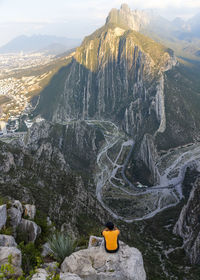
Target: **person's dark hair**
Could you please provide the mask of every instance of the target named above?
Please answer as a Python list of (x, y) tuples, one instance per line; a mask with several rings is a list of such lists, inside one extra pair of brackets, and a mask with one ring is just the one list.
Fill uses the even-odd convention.
[(108, 222), (104, 225), (110, 230), (113, 230), (114, 228), (114, 224), (112, 222)]

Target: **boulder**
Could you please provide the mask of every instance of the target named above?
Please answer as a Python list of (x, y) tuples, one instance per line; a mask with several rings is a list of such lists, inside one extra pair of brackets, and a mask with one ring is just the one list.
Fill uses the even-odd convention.
[(0, 247), (0, 266), (2, 266), (4, 264), (9, 263), (9, 257), (12, 256), (12, 259), (11, 264), (13, 265), (14, 271), (14, 275), (17, 277), (22, 275), (21, 263), (22, 261), (21, 251), (15, 247)]
[(26, 235), (27, 242), (35, 242), (36, 238), (38, 237), (41, 232), (41, 229), (35, 222), (28, 220), (22, 218), (21, 223), (19, 225), (18, 230), (18, 234)]
[(17, 227), (20, 223), (22, 218), (22, 213), (18, 208), (12, 207), (9, 209), (8, 210), (8, 214), (10, 218), (10, 223), (14, 230), (15, 231)]
[(21, 251), (15, 247), (0, 247), (0, 265), (7, 263), (8, 263), (8, 258), (11, 254), (12, 256), (12, 265), (16, 267), (20, 267), (21, 265)]
[(42, 245), (42, 247), (43, 249), (41, 254), (44, 258), (45, 257), (51, 254), (52, 252), (52, 251), (49, 246), (49, 244), (47, 241), (46, 243)]
[(130, 247), (122, 242), (120, 242), (120, 248), (117, 253), (111, 254), (106, 252), (103, 246), (93, 247), (83, 250), (78, 251), (67, 257), (65, 259), (61, 266), (61, 272), (65, 273), (69, 272), (77, 275), (85, 280), (103, 280), (101, 279), (108, 280), (144, 280), (146, 279), (146, 275), (143, 264), (143, 259), (140, 251), (135, 248)]
[(69, 273), (60, 273), (60, 280), (82, 280), (78, 275)]
[(49, 263), (44, 263), (43, 267), (46, 271), (52, 273), (50, 272), (54, 272), (59, 273), (60, 271), (58, 267), (59, 267), (59, 263), (57, 262), (51, 262)]
[(104, 239), (102, 237), (90, 236), (88, 247), (90, 248), (91, 247), (96, 247), (103, 246), (104, 242)]
[(23, 208), (21, 202), (18, 200), (14, 200), (12, 203), (12, 207), (16, 208), (17, 209), (21, 212), (22, 215), (23, 212)]
[(7, 219), (7, 208), (6, 204), (2, 205), (0, 207), (0, 231), (4, 225), (5, 226)]
[(36, 213), (36, 207), (35, 205), (27, 204), (25, 205), (24, 206), (24, 215), (29, 217), (30, 219), (34, 220)]
[(44, 269), (40, 269), (42, 268), (36, 270), (38, 271), (33, 275), (31, 279), (34, 280), (46, 280), (48, 276), (48, 274), (46, 270)]
[(0, 246), (3, 247), (1, 246), (6, 247), (17, 247), (17, 243), (16, 243), (14, 238), (13, 236), (0, 234)]

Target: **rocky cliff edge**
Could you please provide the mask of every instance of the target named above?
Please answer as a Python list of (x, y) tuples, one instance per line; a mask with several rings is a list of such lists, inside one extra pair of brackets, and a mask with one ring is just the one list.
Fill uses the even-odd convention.
[[(140, 251), (135, 248), (129, 246), (122, 242), (120, 242), (120, 248), (118, 252), (113, 254), (110, 254), (105, 251), (103, 242), (103, 238), (102, 239), (94, 236), (90, 237), (89, 248), (75, 252), (65, 259), (61, 266), (60, 280), (65, 280), (118, 280), (146, 280), (146, 274), (144, 268), (142, 255), (141, 255)], [(39, 269), (37, 273), (33, 276), (32, 280), (47, 279), (48, 275), (44, 269)]]
[(99, 241), (96, 247), (90, 245), (95, 243), (94, 241), (95, 237), (90, 238), (90, 243), (88, 249), (78, 251), (67, 257), (65, 259), (61, 266), (61, 271), (64, 273), (73, 273), (77, 275), (82, 279), (89, 280), (95, 279), (98, 280), (102, 279), (107, 280), (115, 279), (134, 280), (146, 280), (146, 275), (143, 264), (143, 259), (140, 251), (135, 248), (130, 247), (122, 242), (120, 242), (120, 248), (117, 253), (111, 254), (106, 252), (102, 243)]

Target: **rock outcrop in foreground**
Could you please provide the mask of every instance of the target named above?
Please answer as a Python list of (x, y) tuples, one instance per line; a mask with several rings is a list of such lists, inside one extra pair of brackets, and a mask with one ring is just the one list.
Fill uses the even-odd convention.
[(78, 251), (67, 257), (65, 259), (61, 266), (61, 270), (64, 274), (69, 272), (75, 274), (81, 278), (79, 279), (90, 280), (102, 280), (100, 279), (109, 280), (146, 280), (146, 275), (143, 264), (143, 259), (140, 251), (121, 242), (120, 243), (120, 250), (114, 254), (110, 254), (106, 252), (103, 246), (91, 247), (87, 249)]
[[(65, 259), (61, 266), (61, 273), (58, 269), (60, 280), (128, 280), (146, 280), (146, 275), (143, 264), (143, 259), (140, 251), (135, 248), (130, 247), (122, 242), (120, 242), (120, 248), (118, 252), (113, 254), (107, 253), (104, 248), (103, 238), (92, 236), (90, 238), (88, 249), (80, 250), (75, 252)], [(56, 263), (48, 263), (46, 267), (41, 268), (37, 269), (37, 272), (33, 275), (32, 280), (44, 280), (49, 279), (49, 271), (56, 271), (56, 268), (52, 269)]]

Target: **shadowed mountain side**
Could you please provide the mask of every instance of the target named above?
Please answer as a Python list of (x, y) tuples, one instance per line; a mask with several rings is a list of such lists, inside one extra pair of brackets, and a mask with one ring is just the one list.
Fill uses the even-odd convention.
[(135, 31), (126, 30), (113, 24), (107, 24), (85, 39), (74, 55), (70, 64), (60, 70), (41, 94), (39, 104), (34, 113), (54, 122), (65, 123), (70, 120), (85, 119), (110, 120), (116, 124), (136, 141), (132, 158), (134, 170), (145, 171), (151, 185), (157, 182), (156, 167), (157, 150), (165, 150), (196, 141), (199, 136), (199, 115), (198, 73), (195, 69), (190, 81), (188, 74), (193, 67), (189, 68), (180, 63), (178, 65), (172, 50), (168, 49), (145, 36)]
[(164, 89), (165, 97), (166, 123), (166, 129), (164, 133), (158, 133), (156, 139), (156, 143), (159, 150), (165, 150), (189, 143), (199, 141), (200, 139), (200, 114), (199, 110), (200, 106), (200, 64), (195, 64), (185, 65), (181, 63), (178, 66), (169, 71), (165, 72), (165, 91)]
[[(40, 98), (40, 102), (34, 114), (40, 114), (45, 118), (49, 120), (64, 122), (70, 119), (104, 119), (111, 120), (118, 124), (128, 133), (134, 136), (135, 139), (142, 139), (145, 132), (153, 135), (160, 125), (150, 100), (156, 95), (156, 87), (158, 83), (155, 78), (148, 89), (142, 82), (138, 83), (138, 78), (141, 73), (142, 66), (136, 63), (136, 68), (132, 68), (124, 80), (122, 73), (126, 73), (124, 66), (116, 61), (108, 62), (103, 71), (104, 77), (100, 77), (99, 73), (92, 72), (73, 59), (71, 63), (67, 66), (62, 68), (53, 78), (50, 83), (42, 92)], [(165, 72), (164, 79), (165, 110), (166, 114), (166, 130), (162, 133), (158, 133), (156, 137), (156, 143), (159, 150), (166, 150), (170, 148), (189, 143), (199, 139), (200, 121), (199, 106), (200, 108), (200, 100), (198, 78), (198, 70), (182, 64), (180, 64), (172, 70)], [(103, 96), (100, 88), (105, 92)], [(131, 127), (130, 131), (126, 127)], [(188, 76), (190, 72), (193, 73)]]
[(143, 115), (143, 119), (139, 125), (140, 129), (136, 126), (130, 129), (130, 133), (136, 137), (137, 131), (153, 133), (159, 127), (159, 123), (156, 118), (156, 114), (153, 108), (149, 109), (150, 98), (156, 97), (156, 87), (158, 82), (155, 78), (148, 90), (142, 82), (138, 83), (139, 76), (143, 75), (142, 70), (142, 66), (136, 63), (136, 68), (131, 68), (124, 79), (122, 73), (127, 72), (124, 68), (124, 65), (116, 61), (110, 61), (104, 66), (103, 73), (96, 73), (89, 70), (73, 59), (70, 65), (62, 68), (53, 78), (51, 82), (43, 91), (40, 96), (40, 101), (38, 106), (35, 111), (35, 115), (40, 114), (46, 119), (58, 122), (65, 122), (71, 119), (105, 119), (113, 121), (126, 130), (125, 116), (127, 109), (131, 105), (136, 120), (140, 120)]
[(62, 123), (72, 119), (103, 119), (112, 120), (125, 130), (127, 134), (132, 135), (136, 138), (142, 138), (145, 131), (153, 135), (158, 128), (161, 132), (165, 125), (163, 106), (163, 97), (162, 93), (163, 81), (162, 73), (177, 63), (172, 51), (144, 36), (135, 31), (125, 30), (112, 24), (107, 24), (95, 32), (90, 36), (86, 37), (80, 48), (77, 49), (71, 63), (60, 71), (52, 80), (48, 87), (42, 92), (39, 104), (35, 111), (35, 115), (40, 114), (46, 119)]

